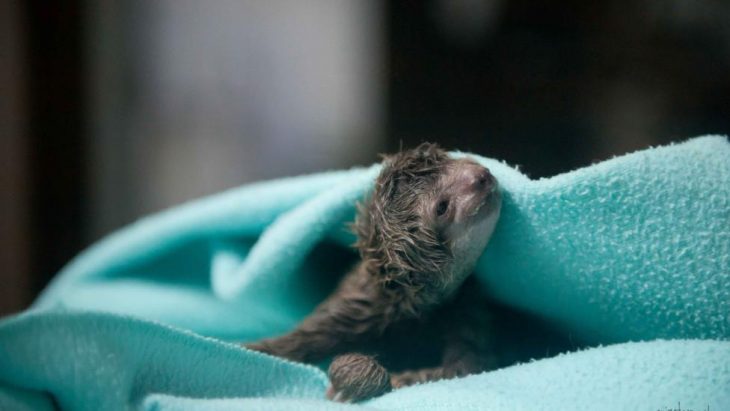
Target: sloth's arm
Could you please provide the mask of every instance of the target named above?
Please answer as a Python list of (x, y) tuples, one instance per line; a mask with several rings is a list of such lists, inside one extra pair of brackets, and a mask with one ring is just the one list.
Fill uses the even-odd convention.
[(245, 344), (246, 348), (288, 359), (295, 361), (312, 363), (323, 359), (337, 351), (343, 340), (337, 327), (337, 319), (328, 314), (326, 307), (321, 307), (308, 317), (292, 331), (282, 336), (263, 340), (253, 343)]
[(383, 319), (373, 301), (372, 292), (360, 279), (356, 271), (350, 274), (332, 295), (320, 305), (292, 331), (282, 336), (244, 345), (248, 348), (296, 361), (312, 363), (320, 361), (329, 356), (343, 352), (356, 343), (360, 343), (382, 325)]

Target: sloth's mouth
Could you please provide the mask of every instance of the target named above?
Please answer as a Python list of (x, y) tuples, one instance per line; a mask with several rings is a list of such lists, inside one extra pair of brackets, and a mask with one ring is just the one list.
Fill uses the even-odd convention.
[(479, 203), (469, 215), (469, 217), (473, 217), (477, 215), (479, 212), (484, 206), (486, 202), (486, 199), (481, 200)]
[(500, 194), (496, 183), (489, 192), (484, 192), (480, 199), (478, 203), (468, 215), (469, 218), (471, 218), (481, 214), (481, 215), (485, 215), (489, 214), (493, 209), (495, 205), (500, 199)]

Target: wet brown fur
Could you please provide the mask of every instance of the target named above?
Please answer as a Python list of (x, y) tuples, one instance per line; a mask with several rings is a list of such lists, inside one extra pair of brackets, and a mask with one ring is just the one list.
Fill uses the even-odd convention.
[[(283, 336), (245, 345), (249, 348), (297, 361), (312, 363), (337, 355), (330, 368), (331, 387), (327, 395), (339, 401), (357, 401), (379, 395), (391, 389), (431, 380), (461, 376), (489, 369), (492, 365), (489, 316), (474, 280), (469, 277), (454, 297), (444, 301), (442, 289), (449, 276), (448, 270), (453, 258), (449, 245), (438, 231), (422, 217), (422, 203), (451, 160), (445, 151), (432, 144), (423, 144), (417, 148), (386, 157), (372, 195), (359, 209), (353, 228), (358, 238), (356, 245), (362, 260), (341, 282), (335, 291), (323, 302), (294, 330)], [(387, 369), (398, 371), (390, 374)]]

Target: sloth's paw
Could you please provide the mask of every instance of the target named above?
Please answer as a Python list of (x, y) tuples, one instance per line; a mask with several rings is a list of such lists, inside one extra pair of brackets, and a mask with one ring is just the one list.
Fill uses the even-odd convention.
[(381, 365), (373, 357), (357, 353), (352, 353), (337, 356), (331, 364), (328, 371), (331, 384), (327, 391), (327, 398), (339, 402), (357, 402), (381, 395), (391, 390), (390, 376), (387, 370)]

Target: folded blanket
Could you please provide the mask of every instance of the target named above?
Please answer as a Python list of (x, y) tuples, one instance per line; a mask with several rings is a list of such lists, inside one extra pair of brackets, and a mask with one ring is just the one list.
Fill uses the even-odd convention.
[[(324, 173), (247, 186), (184, 205), (142, 220), (96, 244), (71, 262), (57, 277), (29, 312), (0, 321), (0, 409), (130, 409), (169, 410), (256, 409), (344, 409), (362, 406), (375, 409), (668, 409), (721, 409), (730, 408), (730, 145), (724, 137), (703, 137), (680, 144), (641, 151), (555, 177), (533, 181), (501, 162), (476, 156), (501, 182), (503, 193), (502, 217), (475, 274), (496, 304), (526, 322), (504, 321), (494, 332), (506, 336), (505, 346), (542, 347), (526, 337), (523, 328), (540, 323), (540, 332), (578, 341), (574, 346), (621, 343), (558, 356), (469, 377), (403, 389), (357, 406), (328, 403), (322, 399), (327, 377), (319, 369), (255, 353), (223, 341), (251, 340), (285, 331), (307, 314), (330, 290), (357, 257), (347, 246), (353, 239), (344, 226), (354, 215), (354, 204), (367, 193), (380, 166)], [(535, 354), (528, 350), (515, 353), (513, 359), (525, 361)]]

